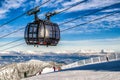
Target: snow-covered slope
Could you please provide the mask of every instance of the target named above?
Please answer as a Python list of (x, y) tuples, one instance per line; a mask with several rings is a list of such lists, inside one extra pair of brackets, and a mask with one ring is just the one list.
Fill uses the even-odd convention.
[[(105, 55), (107, 54), (103, 54), (97, 53), (98, 54), (84, 53), (69, 53), (71, 54), (66, 53), (58, 54), (50, 52), (48, 53), (38, 55), (37, 56), (35, 52), (33, 55), (31, 51), (31, 54), (25, 54), (22, 52), (11, 52), (9, 53), (10, 52), (6, 53), (10, 55), (2, 55), (0, 58), (0, 63), (1, 65), (5, 64), (9, 64), (11, 65), (1, 66), (0, 67), (0, 80), (18, 80), (25, 77), (29, 77), (36, 74), (37, 73), (39, 74), (38, 70), (39, 71), (41, 72), (41, 69), (43, 69), (45, 65), (50, 66), (50, 63), (49, 63), (45, 61), (50, 61), (55, 62), (68, 64), (71, 63), (81, 60), (85, 59), (89, 59), (92, 60), (89, 58), (93, 57), (96, 57), (98, 59), (97, 57), (99, 56), (103, 57), (102, 56), (106, 57)], [(71, 73), (75, 71), (76, 74), (79, 74), (79, 73), (78, 71), (79, 71), (83, 70), (83, 67), (81, 67), (76, 70), (77, 68), (73, 69), (69, 70), (71, 69), (65, 71), (65, 73), (70, 71), (71, 72)], [(50, 70), (50, 68), (46, 68), (44, 72), (43, 73), (49, 72), (53, 71), (52, 67)], [(117, 53), (112, 53), (108, 56), (114, 55), (112, 56), (115, 57), (117, 56), (113, 56)], [(115, 65), (112, 63), (113, 64), (113, 66), (110, 63), (110, 65), (108, 65), (113, 67), (117, 64), (115, 62)], [(63, 72), (64, 75), (64, 71), (62, 72), (61, 71), (58, 75), (61, 75), (61, 72), (62, 74)], [(120, 55), (117, 55), (118, 58), (120, 58)], [(92, 69), (90, 72), (94, 72)], [(97, 67), (94, 67), (94, 71), (96, 68)], [(103, 66), (105, 65), (103, 65), (102, 68), (104, 68)], [(35, 60), (32, 59), (37, 59)], [(15, 63), (13, 64), (10, 63)], [(80, 70), (79, 69), (81, 68), (81, 70)], [(109, 69), (111, 68), (107, 68)], [(89, 70), (88, 68), (87, 70)], [(58, 78), (57, 80), (59, 80)], [(53, 67), (53, 64), (52, 65)], [(98, 67), (98, 64), (97, 65)], [(49, 71), (46, 71), (47, 70)], [(78, 72), (78, 73), (76, 73), (77, 72)], [(53, 74), (54, 76), (54, 73)], [(57, 72), (56, 74), (57, 75)]]
[[(51, 62), (41, 61), (35, 60), (31, 60), (29, 61), (20, 63), (16, 63), (4, 66), (1, 66), (0, 69), (0, 80), (20, 80), (22, 78), (29, 77), (37, 74), (41, 74), (43, 69), (44, 72), (43, 73), (54, 71), (52, 68), (55, 66), (58, 68), (56, 69), (61, 69), (59, 68), (60, 64), (59, 66), (55, 64), (57, 63), (53, 62), (52, 63), (51, 65)], [(117, 69), (119, 70), (120, 65), (120, 61), (115, 61), (117, 62), (113, 62), (105, 63), (103, 65), (103, 61), (101, 66), (101, 64), (96, 64), (92, 65), (88, 64), (86, 64), (90, 66), (88, 66), (82, 65), (82, 67), (80, 67), (81, 65), (79, 65), (79, 68), (77, 65), (77, 68), (68, 69), (64, 68), (65, 70), (62, 72), (66, 71), (64, 72), (69, 71), (73, 71), (88, 70), (94, 71), (95, 70), (108, 70), (108, 71), (110, 70)], [(56, 62), (57, 60), (59, 61), (63, 60), (65, 62), (69, 62), (69, 59), (74, 62), (74, 61), (78, 61), (76, 59), (80, 60), (78, 59), (80, 58), (81, 60), (81, 55), (77, 54), (59, 54), (50, 53), (46, 54), (42, 56), (40, 56), (40, 58), (46, 59), (52, 61), (53, 59), (54, 57)], [(100, 62), (98, 57), (95, 57), (95, 60), (98, 59), (96, 60), (100, 63), (101, 61)], [(10, 56), (7, 56), (8, 57), (4, 59), (5, 61), (6, 59), (10, 60), (12, 58), (10, 57), (10, 59), (9, 59), (8, 58)], [(31, 57), (31, 56), (25, 56), (21, 56), (24, 58)], [(35, 58), (39, 58), (38, 56), (32, 56), (33, 57)], [(86, 55), (84, 55), (84, 57), (89, 57)], [(88, 59), (93, 61), (94, 61), (94, 59)], [(17, 57), (19, 56), (14, 56), (16, 60), (16, 57), (19, 58)], [(116, 55), (115, 57), (113, 53), (113, 58), (114, 56), (116, 59)], [(45, 67), (49, 67), (51, 68), (46, 68), (45, 70)], [(117, 56), (118, 58), (119, 60), (119, 55)], [(110, 57), (112, 54), (110, 56), (109, 54), (109, 59)], [(102, 59), (104, 58), (99, 58)], [(106, 62), (106, 57), (105, 60)], [(61, 68), (63, 69), (62, 66)], [(3, 56), (2, 58), (4, 58)], [(115, 58), (114, 60), (116, 60)], [(61, 75), (60, 73), (59, 75)], [(112, 68), (114, 69), (111, 69)], [(47, 70), (49, 71), (46, 71)]]
[(120, 80), (120, 78), (119, 75), (120, 77), (120, 72), (115, 72), (101, 71), (96, 71), (98, 72), (94, 71), (86, 71), (80, 70), (82, 71), (75, 70), (77, 71), (70, 71), (60, 72), (48, 74), (43, 75), (39, 76), (31, 77), (32, 78), (21, 79), (24, 80)]
[(46, 62), (35, 60), (30, 60), (30, 61), (22, 63), (16, 63), (4, 66), (0, 67), (0, 80), (20, 80), (22, 78), (29, 77), (35, 75), (37, 74), (35, 73), (42, 72), (42, 70), (47, 67), (53, 68), (51, 67), (57, 66), (55, 67), (60, 66), (56, 63), (52, 62)]
[(80, 67), (73, 68), (66, 70), (58, 72), (46, 74), (32, 77), (24, 79), (21, 80), (120, 80), (120, 60), (116, 61), (109, 62), (97, 64), (88, 65)]

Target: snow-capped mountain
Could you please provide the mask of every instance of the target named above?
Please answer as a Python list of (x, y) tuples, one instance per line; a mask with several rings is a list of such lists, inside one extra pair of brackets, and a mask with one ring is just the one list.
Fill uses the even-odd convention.
[(77, 54), (85, 53), (83, 54), (87, 53), (91, 54), (102, 53), (113, 53), (116, 51), (112, 50), (105, 50), (107, 49), (99, 50), (86, 50), (83, 49), (79, 50), (60, 50), (55, 52), (51, 52), (37, 51), (29, 51), (31, 50), (27, 51), (10, 51), (0, 52), (0, 56), (3, 55), (10, 55), (14, 56), (21, 55), (45, 55), (43, 54), (48, 53), (61, 54), (70, 54), (79, 53)]
[[(18, 62), (22, 62), (27, 61), (33, 59), (44, 61), (52, 61), (60, 63), (64, 63), (66, 64), (74, 62), (79, 60), (86, 59), (91, 57), (95, 57), (105, 55), (105, 54), (101, 54), (101, 51), (91, 50), (78, 50), (74, 51), (70, 50), (65, 50), (63, 51), (54, 52), (50, 52), (34, 51), (13, 51), (7, 52), (9, 51), (5, 52), (0, 52), (0, 65), (8, 64)], [(105, 51), (102, 50), (102, 53), (103, 53), (107, 52), (107, 51), (103, 50)], [(110, 51), (108, 51), (108, 53), (110, 53)], [(113, 53), (112, 50), (111, 53)]]

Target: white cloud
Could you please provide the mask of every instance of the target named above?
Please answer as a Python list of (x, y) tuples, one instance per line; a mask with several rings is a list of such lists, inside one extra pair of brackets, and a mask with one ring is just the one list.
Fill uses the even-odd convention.
[(84, 40), (70, 41), (61, 41), (60, 45), (61, 44), (62, 44), (68, 48), (66, 49), (70, 49), (75, 48), (80, 50), (81, 49), (93, 49), (93, 50), (97, 49), (101, 50), (102, 49), (109, 49), (117, 51), (120, 51), (119, 49), (120, 45), (120, 38), (112, 38), (108, 39), (97, 39), (91, 40), (93, 39), (89, 40)]
[(56, 0), (55, 4), (58, 4), (64, 2), (64, 0)]
[(5, 3), (4, 1), (3, 6), (7, 9), (15, 9), (20, 7), (25, 0), (5, 0)]
[[(83, 40), (70, 41), (61, 41), (61, 43), (67, 43), (65, 44), (73, 43), (71, 44), (80, 43), (87, 43), (90, 42), (88, 43), (92, 42), (90, 43), (99, 42), (108, 42), (109, 43), (110, 42), (115, 43), (113, 42), (117, 43), (120, 43), (120, 37), (116, 37), (118, 38), (112, 38), (100, 39), (95, 39)], [(120, 45), (120, 44), (119, 44), (119, 45)]]
[[(82, 3), (77, 6), (74, 7), (66, 11), (67, 12), (71, 12), (83, 10), (94, 9), (103, 7), (107, 6), (120, 2), (120, 0), (85, 0), (87, 1), (83, 0), (71, 0), (67, 1), (63, 0), (51, 0), (51, 1), (42, 6), (43, 7), (51, 8), (55, 8), (59, 10), (56, 11), (60, 11), (73, 5), (80, 2), (84, 1), (86, 1)], [(36, 0), (37, 4), (39, 2), (40, 4), (40, 0)], [(41, 3), (45, 2), (46, 1), (48, 0), (42, 0)]]
[(97, 39), (91, 40), (93, 39), (89, 40), (83, 40), (69, 41), (70, 40), (66, 41), (60, 41), (60, 43), (56, 46), (50, 47), (52, 46), (48, 47), (44, 46), (39, 46), (39, 48), (38, 48), (24, 44), (24, 45), (11, 49), (13, 50), (26, 51), (27, 50), (38, 51), (42, 50), (40, 51), (45, 51), (45, 53), (47, 49), (47, 52), (53, 51), (52, 52), (60, 51), (61, 49), (61, 51), (68, 50), (79, 50), (83, 49), (88, 50), (99, 50), (104, 49), (111, 50), (120, 51), (119, 49), (120, 45), (120, 38), (111, 38), (109, 39)]
[[(74, 7), (67, 11), (65, 12), (71, 12), (76, 11), (89, 9), (98, 8), (110, 5), (116, 3), (120, 2), (120, 0), (89, 0), (85, 2), (75, 7)], [(27, 0), (5, 0), (3, 3), (3, 5), (0, 9), (0, 18), (3, 18), (7, 15), (5, 14), (11, 10), (9, 9), (16, 9), (22, 6), (23, 4), (25, 8), (25, 5), (23, 3)], [(52, 7), (59, 9), (57, 11), (63, 10), (64, 9), (72, 5), (78, 3), (76, 2), (80, 2), (84, 0), (73, 0), (69, 1), (59, 0), (52, 0), (50, 1), (41, 7), (53, 8)], [(35, 1), (30, 1), (30, 5), (33, 7), (37, 5), (39, 5), (48, 0), (33, 0)]]
[(2, 7), (0, 9), (0, 19), (5, 18), (7, 13), (10, 12), (11, 9), (16, 9), (22, 6), (22, 4), (27, 0), (6, 0), (2, 3)]
[(114, 9), (110, 9), (102, 11), (100, 12), (109, 12), (120, 11), (120, 9), (118, 8)]
[(74, 3), (85, 1), (83, 0), (70, 0), (72, 1), (68, 1), (62, 4), (62, 5), (66, 7), (67, 6), (71, 6), (72, 4), (76, 4)]
[(34, 0), (36, 1), (34, 2), (38, 4), (40, 1), (41, 0)]
[[(120, 2), (120, 0), (92, 0), (88, 1), (79, 5), (74, 7), (67, 11), (70, 12), (78, 11), (82, 10), (93, 9), (99, 8), (107, 6)], [(67, 7), (65, 5), (62, 6)]]
[[(50, 0), (50, 1), (42, 6), (42, 7), (51, 8), (61, 8), (61, 5), (66, 1), (64, 0)], [(49, 0), (42, 0), (41, 4), (42, 3), (43, 3)]]
[[(52, 0), (50, 1), (41, 7), (46, 7), (50, 8), (55, 6), (57, 4), (53, 4), (55, 5), (52, 4), (58, 0)], [(43, 3), (47, 1), (49, 0), (42, 0), (42, 4)]]
[[(120, 22), (119, 24), (120, 16), (119, 17), (120, 13), (113, 15), (99, 20), (95, 21), (89, 23), (89, 21), (92, 20), (102, 17), (108, 14), (95, 15), (87, 16), (83, 18), (81, 18), (72, 22), (68, 23), (64, 25), (60, 26), (61, 30), (67, 29), (68, 28), (73, 27), (80, 24), (88, 22), (88, 23), (89, 24), (83, 25), (79, 25), (81, 26), (76, 27), (64, 32), (64, 34), (75, 34), (86, 33), (99, 32), (103, 30), (104, 28), (104, 30), (108, 30), (112, 28), (120, 28)], [(65, 20), (68, 21), (72, 19), (70, 19)]]
[[(15, 27), (16, 26), (5, 25), (3, 29), (2, 27), (0, 30), (0, 37), (1, 37), (10, 33), (18, 30), (18, 28), (25, 27), (23, 26), (17, 26), (16, 30)], [(8, 36), (6, 36), (6, 38), (10, 38), (13, 37), (11, 38), (15, 37), (13, 38), (18, 37), (23, 37), (24, 35), (24, 30), (25, 29), (21, 30)], [(0, 41), (2, 41), (3, 38), (2, 37)]]

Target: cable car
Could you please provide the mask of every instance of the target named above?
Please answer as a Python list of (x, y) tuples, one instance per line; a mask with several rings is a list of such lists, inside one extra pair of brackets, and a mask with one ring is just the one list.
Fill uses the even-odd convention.
[(49, 20), (52, 15), (55, 15), (52, 13), (50, 13), (46, 15), (47, 20), (42, 20), (38, 18), (36, 12), (37, 14), (38, 10), (33, 10), (35, 11), (30, 11), (29, 14), (30, 15), (34, 14), (35, 18), (35, 21), (34, 21), (30, 23), (28, 23), (28, 25), (26, 27), (24, 36), (25, 40), (25, 42), (29, 45), (41, 45), (52, 46), (56, 46), (58, 43), (60, 39), (60, 30), (58, 24), (54, 23), (53, 23)]

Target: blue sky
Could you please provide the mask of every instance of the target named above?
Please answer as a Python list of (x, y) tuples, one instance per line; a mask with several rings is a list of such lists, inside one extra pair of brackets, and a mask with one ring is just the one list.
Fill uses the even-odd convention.
[[(98, 21), (93, 22), (88, 24), (77, 27), (61, 33), (61, 40), (57, 47), (48, 47), (41, 46), (37, 48), (32, 46), (29, 46), (25, 44), (12, 49), (9, 49), (9, 51), (13, 50), (22, 51), (30, 51), (28, 50), (35, 51), (50, 51), (69, 50), (77, 50), (84, 49), (99, 50), (104, 49), (111, 50), (120, 51), (120, 13), (116, 14)], [(81, 1), (85, 1), (84, 2), (66, 11), (52, 17), (51, 20), (51, 21), (59, 24), (66, 21), (73, 19), (77, 17), (82, 16), (89, 13), (100, 9), (107, 6), (111, 6), (108, 9), (100, 11), (100, 12), (84, 17), (70, 23), (65, 24), (60, 26), (60, 28), (61, 30), (83, 23), (92, 19), (98, 18), (105, 15), (118, 11), (120, 11), (120, 4), (113, 5), (116, 3), (120, 3), (120, 0), (51, 0), (51, 1), (44, 5), (40, 7), (41, 12), (38, 13), (39, 18), (44, 19), (44, 14), (48, 12), (55, 11), (60, 11), (73, 5)], [(17, 16), (34, 7), (46, 1), (47, 0), (0, 0), (0, 25), (9, 20)], [(25, 15), (19, 19), (4, 26), (5, 27), (0, 28), (0, 36), (4, 35), (27, 25), (28, 22), (32, 22), (33, 20), (33, 16), (29, 16)], [(24, 36), (24, 30), (22, 30), (20, 31), (0, 40), (1, 45), (11, 41), (15, 40)], [(4, 47), (1, 47), (1, 50), (20, 43), (25, 41), (23, 40)]]

